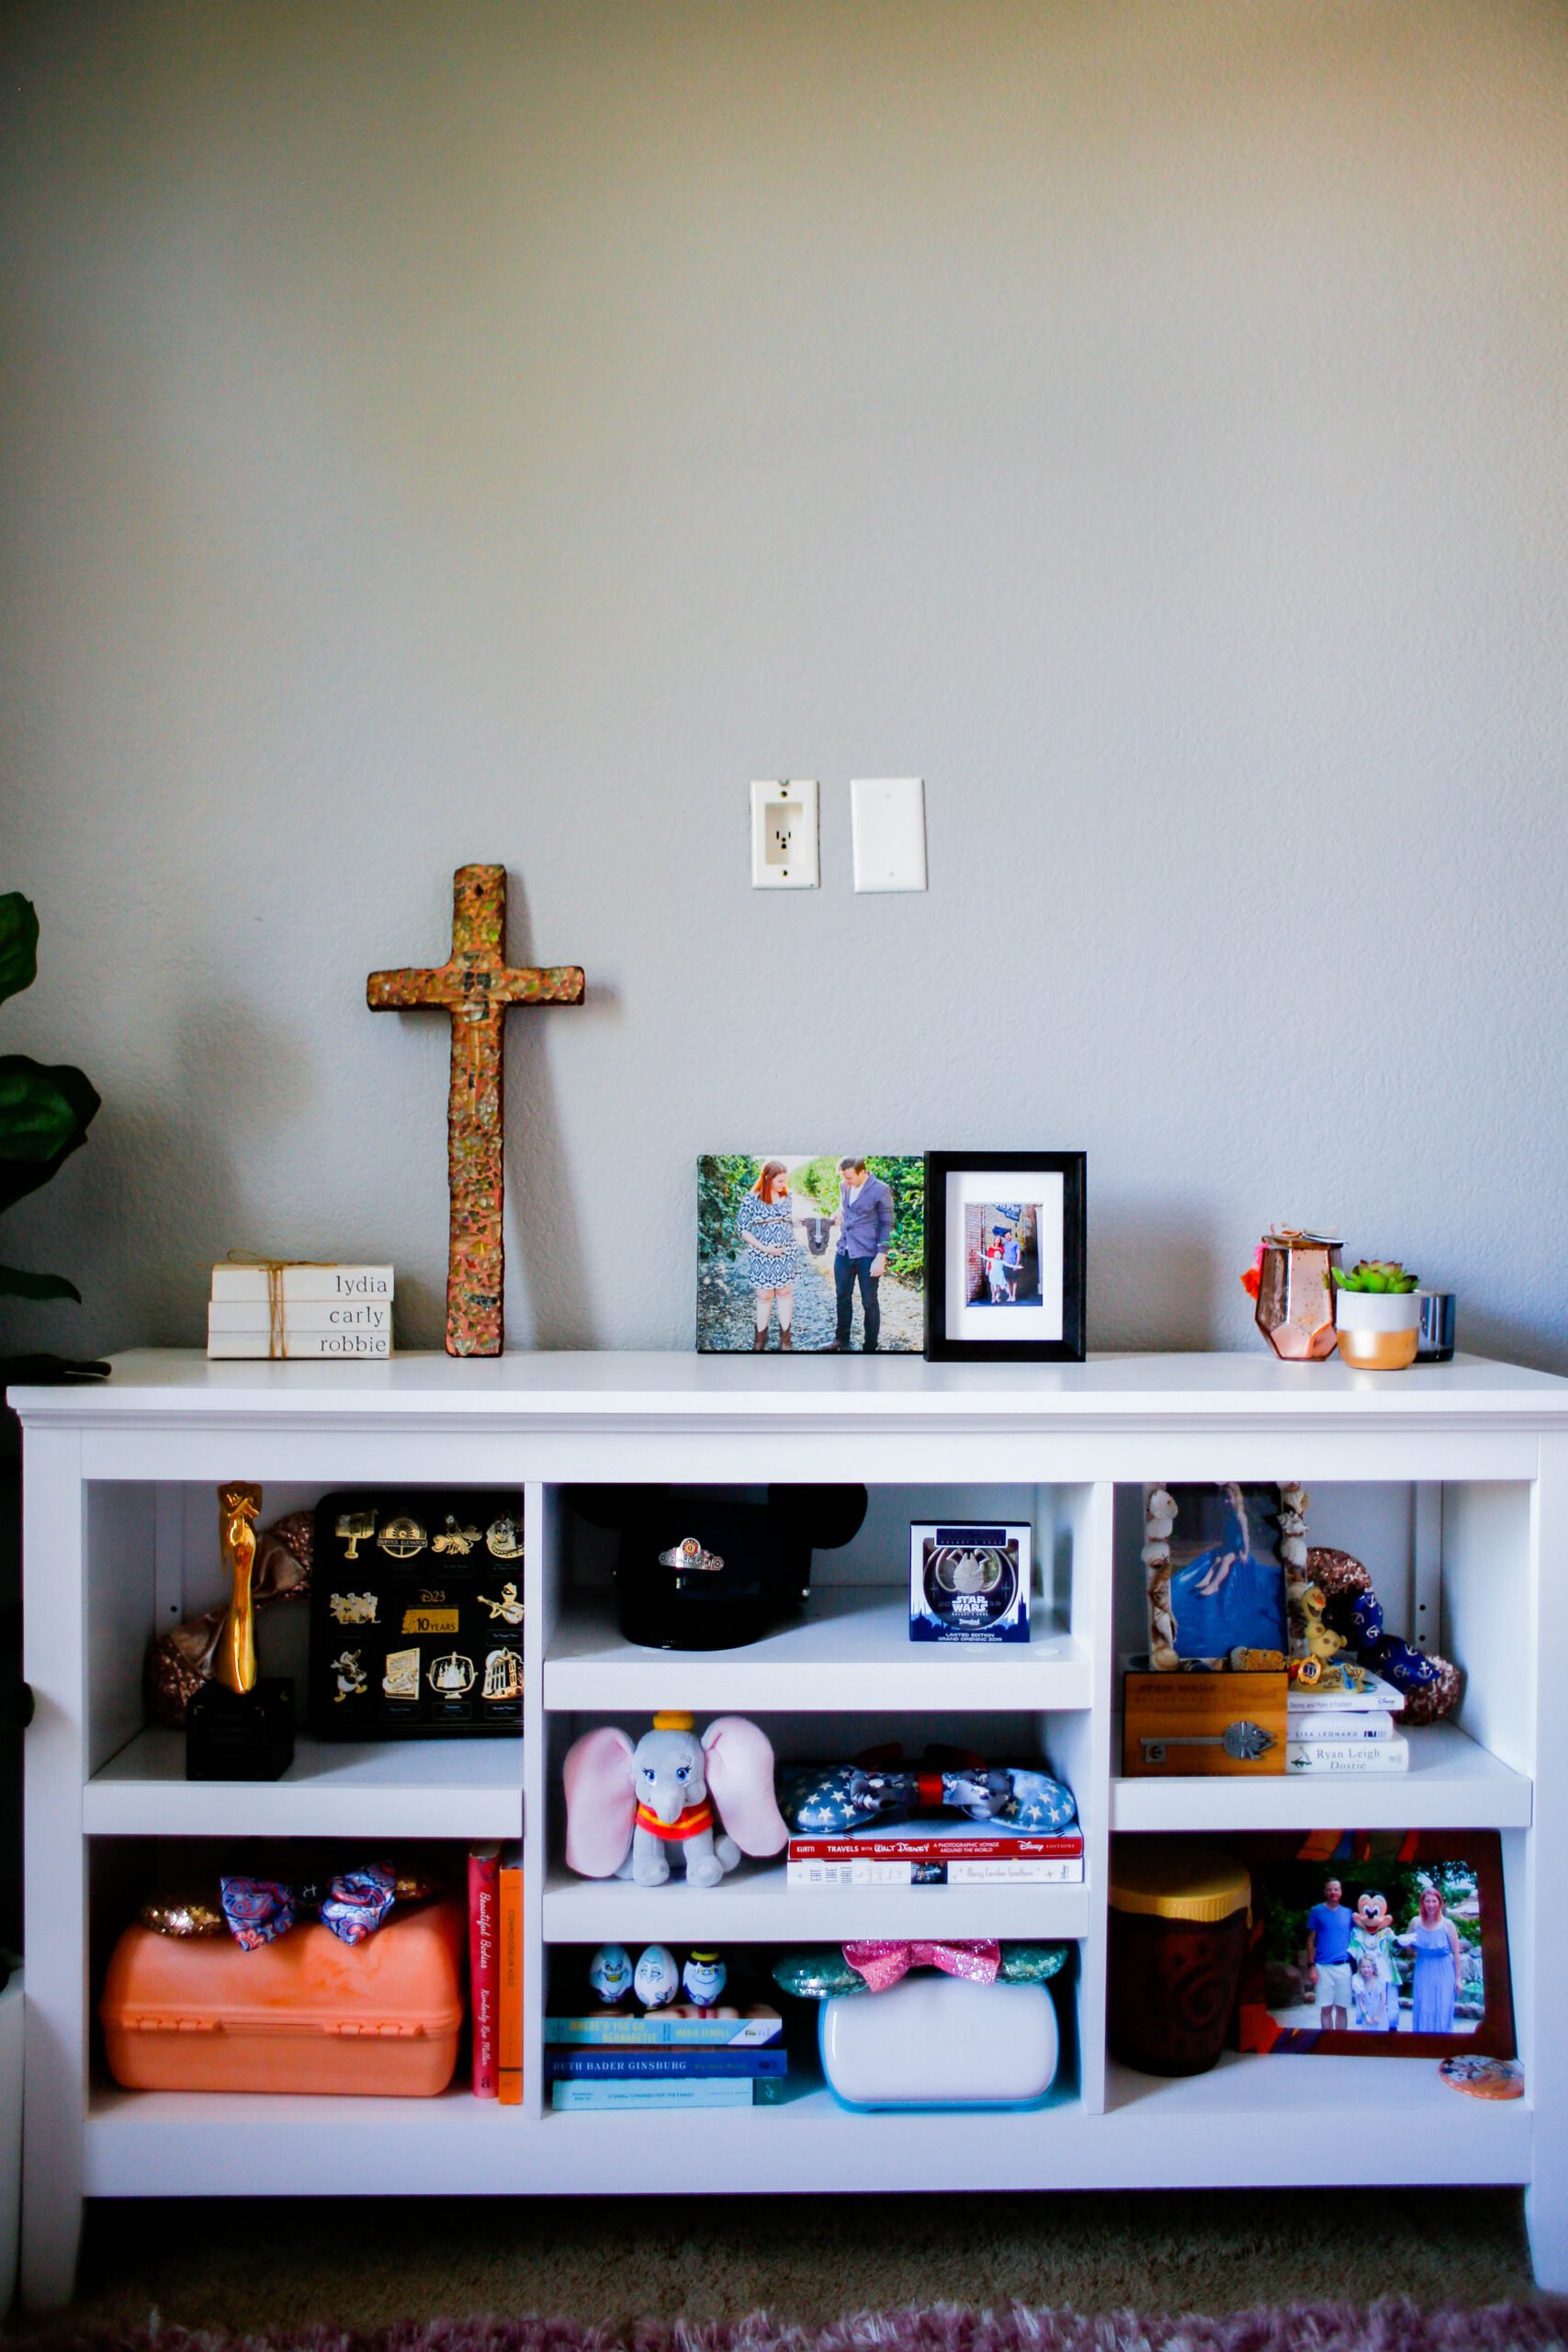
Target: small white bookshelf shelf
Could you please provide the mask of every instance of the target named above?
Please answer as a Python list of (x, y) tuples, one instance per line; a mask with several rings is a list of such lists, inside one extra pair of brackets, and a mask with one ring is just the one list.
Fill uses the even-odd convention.
[(247, 1784), (186, 1781), (184, 1734), (156, 1727), (142, 1731), (100, 1768), (83, 1791), (83, 1825), (88, 1835), (184, 1837), (240, 1836), (344, 1836), (487, 1839), (516, 1838), (521, 1835), (522, 1745), (519, 1739), (336, 1743), (299, 1736), (290, 1770), (276, 1782)]
[(1359, 1828), (1528, 1828), (1532, 1821), (1534, 1791), (1530, 1778), (1500, 1760), (1450, 1722), (1412, 1729), (1408, 1769), (1401, 1774), (1305, 1773), (1298, 1775), (1217, 1776), (1211, 1779), (1117, 1777), (1112, 1783), (1111, 1826), (1122, 1831), (1224, 1831), (1311, 1829), (1354, 1815)]
[[(1181, 2147), (1190, 2185), (1224, 2187), (1242, 2177), (1258, 2186), (1289, 2186), (1314, 2175), (1321, 2183), (1408, 2185), (1521, 2185), (1531, 2181), (1537, 2120), (1531, 2101), (1489, 2102), (1458, 2095), (1442, 2082), (1435, 2062), (1311, 2055), (1266, 2056), (1226, 2053), (1211, 2074), (1157, 2079), (1110, 2063), (1103, 2124), (1111, 2139), (1146, 2145), (1168, 2160)], [(1374, 2128), (1347, 2135), (1353, 2145), (1341, 2143), (1340, 2128), (1347, 2115), (1376, 2120)], [(1303, 2139), (1317, 2150), (1310, 2166), (1302, 2164)]]
[[(536, 1354), (484, 1362), (405, 1355), (373, 1365), (226, 1363), (157, 1351), (121, 1358), (102, 1385), (13, 1391), (26, 1430), (25, 1669), (38, 1702), (27, 1754), (28, 2028), (22, 2270), (29, 2307), (69, 2299), (85, 2195), (765, 2192), (1416, 2183), (1523, 2185), (1539, 2279), (1568, 2290), (1568, 2037), (1556, 2030), (1556, 1991), (1568, 1930), (1568, 1381), (1471, 1358), (1396, 1376), (1278, 1363), (1252, 1354), (1100, 1358), (1081, 1366), (928, 1366), (914, 1360)], [(524, 2105), (504, 2109), (457, 2086), (435, 2100), (266, 2098), (225, 2097), (125, 2093), (105, 2080), (93, 2020), (101, 1962), (149, 1866), (177, 1863), (181, 1840), (313, 1838), (475, 1841), (524, 1837)], [(1496, 2107), (1451, 2093), (1430, 2061), (1228, 2056), (1208, 2075), (1156, 2081), (1109, 2060), (1107, 1964), (1112, 1832), (1168, 1836), (1404, 1828), (1499, 1834), (1513, 1997), (1529, 2096)], [(288, 1776), (268, 1786), (186, 1782), (181, 1739), (146, 1726), (141, 1675), (150, 1635), (220, 1599), (215, 1488), (238, 1476), (264, 1483), (265, 1519), (345, 1485), (524, 1486), (526, 1675), (521, 1739), (340, 1746), (302, 1736)], [(599, 1941), (716, 1942), (735, 1956), (903, 1935), (1066, 1940), (1071, 1962), (1055, 1984), (1068, 2059), (1050, 2104), (1029, 2113), (847, 2113), (809, 2076), (785, 2104), (728, 2112), (552, 2113), (542, 2042), (553, 1974)], [(1366, 1550), (1391, 1622), (1461, 1661), (1467, 1683), (1457, 1721), (1415, 1732), (1408, 1775), (1160, 1781), (1121, 1778), (1117, 1658), (1141, 1643), (1143, 1485), (1289, 1477), (1310, 1486), (1309, 1540)], [(1080, 1886), (789, 1891), (782, 1863), (747, 1864), (712, 1891), (580, 1880), (564, 1868), (559, 1773), (570, 1741), (592, 1721), (638, 1730), (663, 1707), (756, 1715), (782, 1760), (841, 1758), (896, 1739), (913, 1761), (930, 1739), (1059, 1770), (1077, 1794), (1087, 1861)], [(800, 1620), (737, 1652), (647, 1651), (620, 1638), (601, 1544), (573, 1519), (570, 1488), (608, 1483), (744, 1488), (787, 1481), (865, 1483), (872, 1510), (853, 1545), (818, 1557)], [(1026, 1649), (925, 1650), (907, 1638), (907, 1525), (912, 1519), (1028, 1515), (1042, 1578)]]
[(689, 1890), (677, 1879), (651, 1890), (615, 1881), (587, 1882), (560, 1870), (550, 1871), (544, 1895), (544, 1932), (547, 1943), (597, 1944), (611, 1939), (638, 1942), (758, 1943), (801, 1950), (859, 1938), (1079, 1939), (1089, 1932), (1089, 1901), (1086, 1885), (1044, 1885), (1016, 1888), (880, 1887), (806, 1891), (786, 1887), (784, 1868), (744, 1863), (714, 1888)]
[(608, 1596), (580, 1601), (565, 1614), (551, 1641), (543, 1669), (545, 1706), (551, 1711), (693, 1709), (853, 1713), (869, 1706), (917, 1713), (1072, 1710), (1092, 1704), (1092, 1660), (1086, 1647), (1053, 1614), (1033, 1627), (1030, 1643), (977, 1652), (967, 1646), (916, 1644), (909, 1637), (907, 1589), (858, 1584), (821, 1587), (800, 1621), (746, 1648), (698, 1653), (649, 1651), (620, 1637)]

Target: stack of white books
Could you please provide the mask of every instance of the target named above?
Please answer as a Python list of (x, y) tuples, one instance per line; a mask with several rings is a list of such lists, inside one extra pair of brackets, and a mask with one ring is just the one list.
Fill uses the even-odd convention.
[(1404, 1694), (1382, 1678), (1368, 1673), (1362, 1690), (1318, 1690), (1292, 1682), (1287, 1698), (1287, 1773), (1386, 1773), (1405, 1771), (1408, 1767), (1408, 1739), (1395, 1728), (1394, 1718), (1404, 1707)]
[(392, 1351), (393, 1268), (386, 1265), (293, 1263), (228, 1264), (213, 1266), (207, 1350), (209, 1358), (371, 1360), (387, 1358)]

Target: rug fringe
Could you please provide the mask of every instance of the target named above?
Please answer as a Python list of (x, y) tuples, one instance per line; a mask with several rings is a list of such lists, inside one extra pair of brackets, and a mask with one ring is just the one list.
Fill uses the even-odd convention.
[(1222, 2314), (1089, 2313), (1019, 2305), (997, 2310), (953, 2304), (854, 2312), (819, 2328), (789, 2323), (761, 2310), (736, 2321), (644, 2321), (584, 2326), (560, 2316), (494, 2317), (400, 2324), (364, 2333), (328, 2324), (262, 2334), (186, 2329), (167, 2324), (154, 2307), (143, 2330), (9, 2335), (5, 2352), (1568, 2352), (1568, 2298), (1545, 2297), (1538, 2301), (1429, 2310), (1400, 2298), (1363, 2306), (1315, 2302)]

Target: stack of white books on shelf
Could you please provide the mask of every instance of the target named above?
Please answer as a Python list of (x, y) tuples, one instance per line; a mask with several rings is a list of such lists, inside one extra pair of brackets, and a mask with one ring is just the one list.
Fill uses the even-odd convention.
[(1287, 1773), (1385, 1773), (1404, 1771), (1408, 1766), (1408, 1739), (1395, 1728), (1394, 1718), (1405, 1705), (1404, 1694), (1380, 1677), (1367, 1673), (1362, 1690), (1319, 1690), (1293, 1682), (1287, 1698)]
[(266, 1261), (214, 1265), (209, 1306), (207, 1351), (209, 1358), (365, 1360), (388, 1358), (392, 1351), (393, 1269), (389, 1265)]

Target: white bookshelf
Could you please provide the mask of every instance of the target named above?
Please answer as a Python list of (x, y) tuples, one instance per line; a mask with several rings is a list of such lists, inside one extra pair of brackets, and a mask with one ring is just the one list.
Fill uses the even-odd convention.
[[(1553, 1669), (1568, 1654), (1568, 1382), (1472, 1359), (1397, 1376), (1279, 1364), (1256, 1355), (1103, 1358), (1080, 1367), (932, 1367), (907, 1360), (522, 1355), (487, 1363), (408, 1356), (372, 1365), (219, 1363), (178, 1353), (123, 1357), (104, 1386), (18, 1393), (27, 1435), (27, 1671), (39, 1705), (28, 1743), (28, 2054), (23, 2277), (33, 2307), (69, 2297), (84, 2196), (659, 2192), (671, 2178), (704, 2191), (1412, 2183), (1523, 2185), (1541, 2283), (1568, 2288), (1568, 2052), (1550, 1996), (1568, 1936), (1568, 1714)], [(276, 2098), (232, 2099), (118, 2090), (95, 2054), (93, 1965), (120, 1921), (113, 1904), (154, 1845), (250, 1836), (472, 1839), (513, 1837), (525, 1831), (525, 2105), (505, 2110), (457, 2086), (434, 2101)], [(1106, 2058), (1107, 1849), (1112, 1829), (1164, 1833), (1403, 1826), (1502, 1833), (1515, 2011), (1529, 2095), (1497, 2108), (1452, 2095), (1427, 2061), (1226, 2057), (1211, 2075), (1167, 2083)], [(238, 1476), (264, 1483), (264, 1521), (341, 1485), (525, 1485), (526, 1681), (521, 1739), (299, 1745), (289, 1774), (269, 1786), (186, 1782), (182, 1739), (146, 1726), (141, 1669), (149, 1635), (218, 1597), (215, 1487)], [(776, 2107), (708, 2113), (552, 2114), (543, 2102), (541, 2032), (552, 1953), (612, 1939), (784, 1947), (905, 1933), (1067, 1939), (1075, 1963), (1057, 1985), (1067, 2058), (1052, 2102), (1035, 2113), (849, 2115), (817, 2087)], [(1162, 1781), (1122, 1778), (1115, 1666), (1142, 1616), (1136, 1500), (1145, 1480), (1288, 1477), (1314, 1489), (1310, 1541), (1373, 1531), (1388, 1612), (1467, 1668), (1459, 1721), (1415, 1732), (1408, 1775)], [(781, 1756), (846, 1756), (874, 1738), (951, 1738), (1020, 1760), (1046, 1757), (1075, 1786), (1086, 1835), (1086, 1882), (1072, 1887), (790, 1892), (781, 1864), (747, 1864), (713, 1890), (582, 1882), (560, 1858), (559, 1762), (580, 1728), (674, 1706), (755, 1714)], [(819, 1554), (806, 1614), (762, 1642), (729, 1653), (650, 1652), (624, 1642), (591, 1544), (575, 1534), (561, 1490), (575, 1483), (755, 1484), (864, 1481), (874, 1497), (866, 1530), (844, 1554)], [(1028, 1648), (981, 1653), (915, 1647), (906, 1638), (907, 1521), (969, 1512), (1032, 1518), (1044, 1581)], [(1325, 2128), (1375, 2108), (1375, 2133)]]

